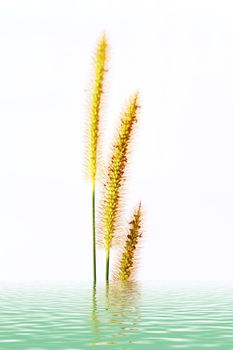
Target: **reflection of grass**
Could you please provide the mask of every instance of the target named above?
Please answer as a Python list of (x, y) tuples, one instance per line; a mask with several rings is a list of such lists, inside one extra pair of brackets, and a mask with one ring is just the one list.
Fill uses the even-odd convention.
[(107, 308), (111, 316), (110, 323), (112, 324), (119, 325), (120, 327), (114, 337), (126, 337), (130, 335), (131, 331), (135, 331), (137, 326), (138, 321), (140, 316), (139, 311), (138, 304), (140, 296), (140, 292), (139, 285), (135, 282), (128, 282), (110, 284), (106, 294), (106, 300)]
[(106, 286), (105, 293), (96, 294), (96, 286), (93, 287), (93, 299), (92, 297), (93, 304), (91, 321), (92, 325), (92, 336), (93, 342), (88, 345), (95, 346), (121, 344), (125, 344), (128, 350), (128, 344), (133, 343), (135, 335), (138, 330), (137, 326), (140, 316), (138, 303), (140, 298), (140, 294), (139, 285), (135, 282), (123, 282), (121, 283), (108, 283)]
[(92, 306), (91, 323), (93, 331), (93, 333), (95, 336), (95, 341), (97, 341), (98, 337), (98, 333), (100, 326), (100, 322), (98, 316), (97, 296), (96, 293), (96, 285), (94, 282), (93, 286), (92, 295)]
[(92, 306), (93, 304), (92, 313), (92, 319), (94, 324), (96, 325), (99, 323), (95, 321), (97, 321), (97, 305), (96, 290), (96, 286), (94, 283), (93, 287), (92, 296)]

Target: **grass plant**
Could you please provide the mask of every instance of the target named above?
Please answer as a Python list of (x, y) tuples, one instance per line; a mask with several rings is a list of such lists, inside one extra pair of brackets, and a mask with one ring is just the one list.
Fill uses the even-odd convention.
[(91, 181), (92, 187), (92, 224), (93, 258), (93, 280), (96, 284), (96, 216), (96, 202), (95, 197), (96, 189), (96, 177), (98, 169), (98, 160), (100, 157), (99, 151), (100, 141), (100, 133), (101, 109), (103, 97), (104, 87), (104, 79), (106, 71), (107, 47), (107, 42), (106, 37), (104, 34), (99, 40), (95, 54), (94, 60), (95, 72), (94, 78), (91, 98), (90, 105), (90, 115), (88, 123), (88, 148), (87, 152), (88, 166), (88, 175)]
[(128, 161), (128, 157), (130, 145), (137, 120), (137, 114), (139, 106), (138, 101), (138, 92), (132, 96), (121, 116), (119, 129), (116, 134), (115, 140), (113, 144), (111, 157), (109, 165), (107, 169), (106, 179), (104, 185), (104, 198), (101, 210), (102, 230), (101, 234), (106, 253), (106, 282), (109, 282), (110, 252), (113, 241), (117, 236), (117, 230), (119, 222), (121, 218), (122, 190), (125, 179), (125, 172)]
[(129, 228), (128, 232), (122, 252), (120, 259), (117, 266), (115, 278), (121, 282), (130, 281), (132, 280), (135, 272), (135, 262), (137, 254), (138, 246), (140, 240), (142, 236), (142, 213), (141, 202), (138, 206), (134, 211), (132, 219), (129, 223)]

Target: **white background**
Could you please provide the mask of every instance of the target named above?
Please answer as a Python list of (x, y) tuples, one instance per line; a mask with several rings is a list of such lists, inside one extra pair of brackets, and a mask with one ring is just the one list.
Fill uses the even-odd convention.
[[(108, 150), (119, 113), (130, 95), (138, 88), (141, 98), (140, 124), (135, 138), (126, 205), (126, 219), (138, 200), (142, 200), (145, 212), (145, 234), (140, 257), (139, 279), (170, 282), (223, 281), (231, 283), (233, 274), (233, 110), (233, 1), (215, 0), (129, 0), (23, 1), (1, 0), (0, 8), (0, 281), (82, 281), (92, 279), (90, 185), (86, 183), (83, 174), (84, 126), (86, 118), (88, 86), (91, 78), (92, 57), (99, 36), (105, 30), (110, 44), (109, 70), (104, 113), (106, 121), (105, 150)], [(100, 252), (98, 256), (100, 266), (98, 278), (102, 279), (104, 254)]]

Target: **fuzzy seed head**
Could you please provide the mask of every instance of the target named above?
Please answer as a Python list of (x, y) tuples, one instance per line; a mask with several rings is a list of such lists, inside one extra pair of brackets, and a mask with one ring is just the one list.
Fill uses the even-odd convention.
[(101, 212), (104, 236), (104, 243), (107, 254), (109, 253), (116, 230), (120, 212), (120, 206), (122, 198), (122, 187), (125, 180), (125, 171), (128, 160), (129, 147), (133, 134), (134, 127), (137, 121), (137, 111), (139, 107), (138, 102), (138, 94), (135, 94), (131, 99), (127, 107), (122, 116), (120, 126), (113, 145), (112, 154), (108, 168), (106, 181), (104, 185), (104, 200)]
[(98, 151), (99, 142), (101, 105), (103, 96), (104, 79), (106, 71), (107, 47), (107, 40), (104, 34), (100, 39), (98, 43), (95, 55), (95, 74), (94, 81), (93, 90), (91, 98), (90, 118), (88, 134), (89, 142), (88, 148), (89, 154), (89, 171), (91, 180), (94, 184), (96, 178)]
[(128, 232), (123, 250), (118, 267), (116, 275), (116, 279), (120, 281), (128, 281), (132, 279), (133, 273), (135, 269), (135, 259), (138, 243), (142, 236), (142, 232), (141, 228), (142, 224), (142, 217), (141, 202), (135, 211), (134, 211), (132, 220), (129, 223), (130, 227)]

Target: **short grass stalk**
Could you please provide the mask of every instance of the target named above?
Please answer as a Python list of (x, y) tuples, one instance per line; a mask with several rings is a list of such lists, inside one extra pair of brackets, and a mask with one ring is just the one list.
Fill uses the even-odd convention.
[(108, 285), (109, 281), (109, 273), (110, 259), (110, 252), (109, 250), (106, 254), (106, 282)]

